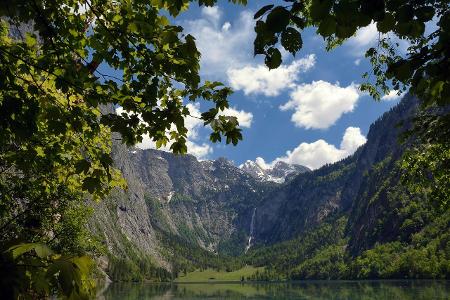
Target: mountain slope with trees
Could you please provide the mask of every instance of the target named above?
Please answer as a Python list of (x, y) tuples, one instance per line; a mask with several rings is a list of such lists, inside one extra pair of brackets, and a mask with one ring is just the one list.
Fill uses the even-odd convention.
[[(400, 104), (385, 114), (371, 126), (366, 143), (352, 156), (337, 163), (306, 174), (302, 174), (282, 188), (270, 193), (262, 206), (257, 208), (256, 239), (262, 247), (249, 252), (243, 259), (256, 266), (268, 266), (267, 270), (252, 279), (266, 280), (279, 278), (298, 279), (393, 278), (450, 278), (450, 210), (436, 202), (430, 195), (427, 189), (416, 189), (405, 183), (405, 172), (401, 165), (418, 140), (409, 135), (403, 144), (398, 141), (410, 127), (417, 113), (417, 100), (407, 95)], [(437, 155), (445, 159), (449, 155), (445, 152)], [(439, 188), (447, 191), (448, 185)]]
[[(251, 276), (249, 280), (340, 278), (443, 278), (449, 275), (450, 244), (449, 235), (449, 211), (438, 205), (427, 195), (427, 191), (412, 190), (405, 182), (401, 165), (405, 156), (417, 141), (414, 137), (405, 135), (417, 113), (418, 101), (408, 94), (399, 104), (381, 117), (371, 126), (367, 142), (351, 156), (339, 162), (299, 175), (282, 185), (256, 179), (224, 159), (200, 162), (190, 156), (181, 157), (155, 150), (132, 150), (122, 146), (113, 152), (119, 168), (129, 183), (129, 190), (114, 197), (96, 211), (99, 233), (103, 234), (113, 257), (124, 257), (137, 266), (139, 262), (122, 249), (124, 242), (140, 253), (137, 257), (149, 257), (154, 265), (178, 274), (196, 269), (213, 268), (221, 270), (233, 270), (246, 264), (265, 268), (264, 272)], [(250, 251), (243, 253), (250, 234), (252, 238)], [(399, 142), (405, 136), (405, 143)]]

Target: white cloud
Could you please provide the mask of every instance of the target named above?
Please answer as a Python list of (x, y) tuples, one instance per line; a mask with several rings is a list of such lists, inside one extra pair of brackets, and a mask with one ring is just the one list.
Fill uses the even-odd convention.
[(264, 159), (261, 157), (257, 157), (255, 160), (256, 163), (260, 168), (265, 170), (270, 168), (272, 167), (271, 165), (266, 163)]
[[(349, 38), (345, 44), (349, 49), (351, 54), (355, 56), (360, 57), (364, 56), (366, 52), (370, 47), (374, 47), (377, 43), (379, 38), (384, 38), (389, 37), (392, 44), (398, 43), (399, 44), (396, 48), (399, 54), (406, 54), (407, 50), (410, 45), (408, 41), (401, 39), (396, 36), (391, 36), (378, 32), (376, 22), (371, 22), (368, 26), (358, 29), (356, 33), (353, 37)], [(432, 27), (432, 24), (429, 25)], [(430, 22), (426, 23), (429, 24)]]
[(334, 85), (328, 82), (320, 80), (311, 82), (313, 83), (299, 85), (291, 94), (290, 100), (279, 108), (282, 110), (296, 110), (291, 118), (295, 125), (299, 127), (321, 129), (327, 128), (334, 124), (343, 114), (353, 111), (359, 98), (358, 87), (353, 84), (346, 87), (340, 87), (338, 83)]
[(212, 6), (214, 7), (203, 7), (201, 12), (203, 16), (210, 20), (214, 23), (216, 23), (220, 20), (222, 13), (222, 11), (216, 6)]
[(230, 66), (236, 67), (244, 65), (253, 59), (253, 54), (254, 25), (253, 14), (249, 11), (243, 11), (233, 23), (222, 21), (222, 10), (217, 7), (202, 7), (202, 14), (203, 18), (187, 21), (183, 23), (185, 30), (193, 35), (196, 39), (196, 44), (201, 54), (201, 72), (209, 77), (223, 78), (226, 74), (226, 72)]
[(372, 23), (365, 27), (358, 29), (355, 35), (351, 38), (349, 40), (350, 43), (359, 47), (366, 47), (374, 43), (377, 39), (379, 34), (377, 28), (376, 24), (377, 23), (373, 22)]
[(359, 58), (355, 60), (354, 63), (356, 66), (359, 66), (361, 62), (361, 58), (360, 60)]
[[(303, 165), (311, 169), (316, 169), (326, 164), (336, 162), (352, 154), (362, 145), (366, 142), (366, 138), (361, 133), (360, 128), (354, 127), (348, 127), (345, 132), (339, 149), (332, 145), (321, 139), (311, 143), (302, 143), (294, 149), (286, 152), (286, 155), (275, 159), (270, 165), (274, 164), (278, 161), (283, 161), (287, 163)], [(265, 164), (264, 160), (261, 161)]]
[(185, 106), (188, 108), (190, 115), (185, 118), (185, 125), (188, 130), (187, 137), (191, 139), (197, 139), (198, 137), (198, 129), (203, 126), (203, 122), (199, 117), (201, 116), (200, 107), (200, 103), (190, 103)]
[(199, 144), (197, 144), (189, 140), (188, 139), (186, 144), (188, 149), (188, 153), (193, 155), (195, 156), (199, 159), (206, 159), (210, 153), (211, 154), (213, 152), (213, 148), (209, 145), (205, 143)]
[(224, 31), (228, 31), (230, 29), (231, 25), (231, 23), (227, 22), (225, 22), (222, 26), (222, 30)]
[(253, 115), (251, 112), (247, 112), (243, 110), (239, 110), (235, 108), (231, 107), (232, 108), (227, 108), (219, 113), (219, 115), (233, 116), (237, 118), (239, 122), (240, 127), (250, 128), (253, 119)]
[(342, 140), (340, 145), (340, 149), (345, 152), (345, 156), (347, 156), (353, 154), (361, 145), (365, 144), (367, 140), (365, 136), (362, 135), (360, 128), (356, 127), (348, 127), (345, 132)]
[(376, 43), (379, 34), (375, 22), (372, 23), (365, 27), (358, 29), (355, 35), (349, 39), (346, 43), (347, 47), (351, 49), (350, 52), (355, 56), (364, 56), (364, 55), (368, 48)]
[(316, 169), (323, 165), (327, 163), (332, 163), (337, 161), (343, 157), (343, 151), (328, 143), (322, 139), (321, 139), (311, 143), (302, 143), (292, 151), (287, 151), (286, 156), (277, 159), (291, 164), (297, 164), (306, 166), (312, 169)]
[[(285, 88), (293, 88), (300, 72), (305, 72), (314, 66), (316, 57), (312, 54), (271, 71), (263, 64), (255, 64), (253, 54), (253, 41), (255, 37), (253, 13), (249, 11), (243, 11), (234, 21), (224, 20), (224, 12), (216, 6), (212, 8), (202, 7), (201, 18), (182, 22), (185, 29), (195, 37), (197, 46), (202, 55), (200, 61), (202, 74), (209, 78), (221, 80), (228, 80), (230, 86), (236, 90), (243, 90), (246, 95), (253, 94), (262, 94), (266, 96), (278, 96)], [(283, 54), (284, 59), (288, 54), (285, 50)]]
[(270, 70), (263, 64), (255, 66), (247, 65), (241, 68), (230, 68), (227, 72), (228, 79), (232, 88), (236, 90), (243, 90), (246, 95), (253, 94), (263, 94), (266, 96), (278, 96), (283, 89), (294, 87), (300, 73), (305, 72), (312, 68), (315, 64), (316, 60), (314, 53), (295, 61), (288, 65), (283, 65), (276, 69)]
[(401, 93), (399, 95), (399, 91), (397, 90), (390, 90), (389, 93), (381, 97), (381, 100), (390, 101), (394, 101), (400, 99), (405, 94)]

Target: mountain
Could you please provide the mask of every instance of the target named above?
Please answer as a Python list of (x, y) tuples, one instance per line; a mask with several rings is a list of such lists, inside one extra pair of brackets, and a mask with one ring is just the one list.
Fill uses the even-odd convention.
[(174, 155), (170, 153), (151, 149), (147, 150), (128, 148), (118, 143), (114, 143), (113, 158), (128, 184), (128, 191), (115, 191), (107, 200), (96, 205), (95, 219), (91, 221), (94, 231), (104, 243), (112, 256), (133, 260), (147, 257), (151, 258), (152, 263), (169, 270), (173, 269), (178, 254), (174, 252), (174, 247), (191, 248), (205, 255), (217, 253), (236, 255), (243, 253), (246, 247), (251, 225), (252, 213), (264, 194), (275, 188), (277, 183), (262, 181), (251, 176), (225, 158), (207, 161), (198, 161), (193, 155)]
[(298, 279), (397, 278), (450, 278), (450, 212), (448, 208), (435, 206), (426, 189), (411, 190), (403, 184), (401, 177), (404, 172), (400, 165), (403, 154), (417, 141), (410, 137), (405, 143), (399, 143), (400, 136), (409, 128), (418, 108), (418, 100), (408, 94), (400, 103), (371, 125), (367, 138), (367, 143), (358, 149), (355, 154), (341, 161), (298, 176), (287, 184), (269, 193), (257, 208), (254, 230), (255, 249), (244, 258), (247, 264), (268, 267), (265, 273), (253, 279), (261, 280), (281, 278)]
[(397, 106), (386, 113), (370, 127), (366, 144), (361, 147), (351, 156), (337, 163), (325, 166), (317, 170), (299, 175), (294, 180), (265, 196), (257, 210), (256, 227), (256, 238), (260, 243), (265, 244), (289, 239), (294, 237), (306, 229), (319, 224), (330, 215), (348, 211), (362, 201), (364, 191), (359, 189), (367, 177), (367, 173), (379, 163), (390, 157), (395, 161), (401, 156), (404, 146), (398, 142), (399, 134), (405, 129), (397, 125), (413, 116), (418, 102), (413, 98), (406, 98)]
[(110, 274), (117, 279), (124, 279), (124, 273), (144, 272), (142, 266), (152, 265), (150, 274), (159, 274), (159, 279), (167, 278), (167, 270), (173, 273), (209, 267), (229, 270), (244, 265), (265, 266), (265, 272), (253, 278), (259, 280), (288, 278), (292, 279), (319, 278), (388, 278), (411, 277), (431, 278), (446, 277), (450, 272), (450, 215), (448, 210), (440, 210), (433, 206), (426, 193), (409, 191), (400, 180), (402, 171), (399, 165), (402, 156), (414, 140), (399, 144), (399, 137), (408, 128), (417, 111), (418, 101), (409, 95), (370, 126), (366, 144), (360, 147), (353, 155), (333, 164), (311, 171), (304, 167), (278, 162), (272, 167), (262, 167), (255, 162), (248, 161), (239, 167), (224, 158), (212, 161), (199, 161), (191, 155), (179, 156), (156, 150), (129, 149), (117, 142), (114, 146), (114, 160), (128, 183), (128, 191), (115, 191), (108, 200), (97, 205), (92, 227), (107, 248)]
[(280, 161), (276, 162), (273, 166), (269, 166), (258, 164), (258, 162), (247, 160), (246, 162), (239, 166), (239, 168), (258, 180), (265, 181), (270, 181), (278, 183), (283, 183), (295, 177), (296, 175), (310, 171), (310, 169), (304, 166), (294, 164), (290, 164)]

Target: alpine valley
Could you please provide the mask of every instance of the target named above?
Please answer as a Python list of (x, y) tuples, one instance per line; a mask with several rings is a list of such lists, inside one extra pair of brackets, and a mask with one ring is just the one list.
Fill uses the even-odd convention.
[(245, 273), (240, 280), (329, 279), (364, 278), (450, 278), (450, 214), (448, 210), (436, 207), (426, 193), (409, 191), (401, 182), (402, 171), (399, 162), (406, 149), (415, 139), (399, 143), (401, 133), (408, 129), (417, 109), (417, 100), (407, 95), (400, 103), (372, 124), (365, 143), (353, 155), (338, 162), (313, 171), (305, 167), (278, 162), (271, 168), (264, 168), (249, 160), (239, 167), (224, 158), (211, 161), (199, 161), (192, 155), (178, 156), (163, 151), (128, 148), (119, 143), (114, 144), (113, 155), (116, 166), (121, 170), (128, 184), (127, 191), (115, 191), (107, 200), (95, 205), (95, 218), (90, 223), (90, 228), (105, 247), (105, 255), (99, 262), (112, 280), (144, 280), (165, 281), (182, 278), (193, 271), (212, 270), (228, 273), (252, 267), (253, 271)]

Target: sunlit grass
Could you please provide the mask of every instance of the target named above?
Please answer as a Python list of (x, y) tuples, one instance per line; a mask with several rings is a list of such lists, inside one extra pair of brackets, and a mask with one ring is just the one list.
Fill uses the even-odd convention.
[(208, 269), (201, 271), (202, 270), (197, 270), (193, 272), (188, 273), (185, 275), (181, 275), (174, 281), (179, 282), (199, 282), (222, 281), (241, 281), (242, 276), (245, 280), (246, 278), (256, 273), (257, 271), (261, 272), (265, 269), (262, 267), (246, 266), (238, 270), (230, 272), (213, 270), (214, 269)]

